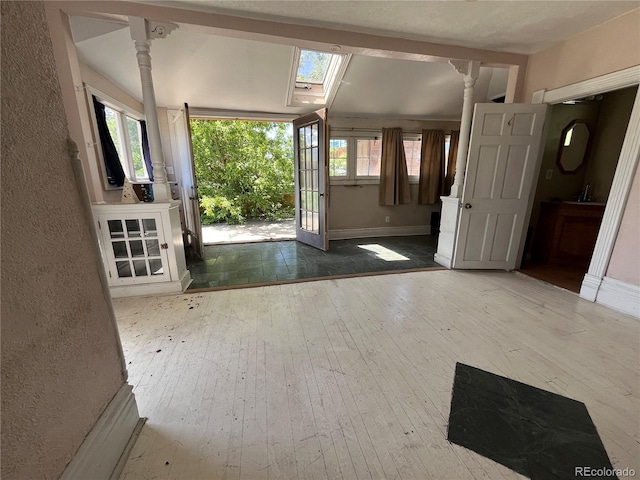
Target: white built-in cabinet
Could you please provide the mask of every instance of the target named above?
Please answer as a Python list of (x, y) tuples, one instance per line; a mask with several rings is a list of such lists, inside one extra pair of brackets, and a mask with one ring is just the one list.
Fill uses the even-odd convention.
[(111, 204), (97, 204), (92, 206), (103, 260), (112, 296), (119, 297), (183, 292), (191, 281), (190, 272), (186, 269), (186, 264), (179, 212), (180, 202), (165, 203)]

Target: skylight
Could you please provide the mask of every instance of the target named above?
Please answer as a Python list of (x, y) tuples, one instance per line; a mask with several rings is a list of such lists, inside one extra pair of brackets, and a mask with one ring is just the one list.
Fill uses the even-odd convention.
[(305, 82), (317, 84), (323, 84), (325, 81), (328, 69), (333, 55), (329, 53), (306, 50), (301, 50), (296, 79), (299, 82)]
[[(287, 102), (288, 106), (329, 106), (334, 98), (351, 56), (350, 54), (343, 54), (301, 49), (295, 47)], [(339, 50), (340, 46), (333, 46)]]

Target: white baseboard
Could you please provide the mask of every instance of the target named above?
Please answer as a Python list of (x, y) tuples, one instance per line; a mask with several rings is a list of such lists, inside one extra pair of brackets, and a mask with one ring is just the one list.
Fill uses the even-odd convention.
[(601, 278), (591, 275), (587, 273), (584, 277), (583, 281), (581, 285), (580, 293), (580, 297), (587, 300), (594, 302), (595, 301), (602, 282)]
[(417, 226), (393, 227), (379, 227), (371, 228), (349, 229), (341, 229), (329, 230), (328, 234), (330, 240), (338, 240), (358, 238), (384, 237), (391, 236), (431, 235), (431, 225), (419, 225)]
[(131, 385), (125, 383), (111, 401), (98, 420), (63, 473), (61, 480), (79, 480), (83, 479), (100, 480), (109, 480), (127, 447), (132, 436), (140, 420), (136, 402)]
[(449, 269), (451, 269), (452, 263), (451, 258), (449, 258), (441, 254), (437, 253), (435, 254), (434, 255), (434, 261), (439, 264)]
[(118, 298), (140, 296), (157, 295), (178, 294), (183, 293), (192, 280), (189, 272), (187, 271), (189, 274), (184, 276), (181, 281), (162, 282), (142, 284), (136, 284), (116, 286), (110, 286), (110, 293), (113, 298)]
[(624, 313), (629, 314), (640, 319), (640, 286), (634, 285), (607, 277), (604, 277), (596, 298), (596, 302)]

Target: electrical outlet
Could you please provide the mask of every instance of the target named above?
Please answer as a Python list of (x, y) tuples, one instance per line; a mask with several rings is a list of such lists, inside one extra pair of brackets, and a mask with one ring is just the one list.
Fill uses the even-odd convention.
[(168, 175), (173, 175), (174, 173), (174, 168), (171, 166), (166, 166), (166, 171)]
[(546, 172), (546, 177), (545, 175), (546, 180), (551, 180), (553, 175), (553, 169), (548, 169)]
[(385, 223), (389, 223), (390, 221), (390, 216), (386, 216), (385, 219)]

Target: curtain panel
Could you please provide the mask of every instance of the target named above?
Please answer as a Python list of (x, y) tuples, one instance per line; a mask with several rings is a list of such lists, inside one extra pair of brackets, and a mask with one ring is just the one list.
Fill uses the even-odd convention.
[(101, 103), (93, 95), (93, 100), (96, 116), (96, 120), (103, 156), (108, 184), (120, 187), (124, 185), (125, 174), (107, 124), (105, 106)]
[(444, 183), (443, 194), (447, 196), (450, 195), (452, 185), (453, 185), (455, 174), (460, 131), (452, 131), (451, 133), (449, 150), (447, 166), (447, 171)]
[(382, 147), (380, 172), (379, 201), (379, 205), (398, 205), (411, 203), (410, 187), (403, 142), (402, 132), (401, 128), (384, 128), (382, 131)]
[(434, 204), (439, 202), (439, 198), (442, 192), (442, 187), (444, 183), (445, 136), (444, 130), (423, 130), (422, 135), (419, 188), (418, 204)]

